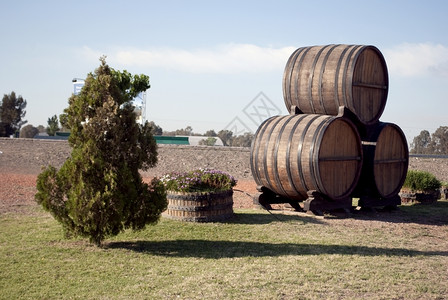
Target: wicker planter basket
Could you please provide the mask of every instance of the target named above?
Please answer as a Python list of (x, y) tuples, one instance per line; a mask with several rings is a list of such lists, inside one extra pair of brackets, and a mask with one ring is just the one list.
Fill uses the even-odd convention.
[(168, 208), (162, 215), (164, 217), (177, 220), (192, 222), (209, 222), (222, 221), (231, 218), (233, 215), (233, 190), (231, 189), (226, 191), (205, 193), (183, 193), (167, 192)]

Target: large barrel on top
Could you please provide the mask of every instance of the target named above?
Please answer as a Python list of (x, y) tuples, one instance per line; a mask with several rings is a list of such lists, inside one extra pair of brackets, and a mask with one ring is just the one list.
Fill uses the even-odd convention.
[(358, 185), (355, 190), (354, 195), (360, 197), (367, 195), (370, 196), (379, 196), (383, 198), (389, 198), (398, 194), (405, 180), (407, 174), (409, 158), (408, 148), (406, 138), (400, 127), (392, 123), (379, 122), (369, 129), (370, 133), (362, 140), (363, 147), (364, 161), (361, 176)]
[(339, 200), (348, 196), (353, 190), (359, 179), (362, 163), (362, 150), (361, 141), (357, 130), (352, 122), (342, 117), (311, 114), (298, 114), (300, 115), (276, 116), (268, 119), (257, 129), (251, 148), (250, 163), (253, 177), (259, 186), (264, 186), (280, 196), (295, 200), (303, 200), (307, 198), (307, 191), (315, 190), (334, 200)]
[(286, 65), (283, 76), (283, 90), (285, 105), (288, 110), (295, 104), (302, 112), (310, 114), (320, 114), (337, 115), (339, 106), (344, 106), (351, 110), (360, 120), (363, 124), (370, 125), (378, 121), (385, 107), (388, 91), (388, 75), (386, 63), (380, 51), (375, 46), (351, 45), (329, 45), (325, 46), (316, 46), (299, 48), (291, 55)]

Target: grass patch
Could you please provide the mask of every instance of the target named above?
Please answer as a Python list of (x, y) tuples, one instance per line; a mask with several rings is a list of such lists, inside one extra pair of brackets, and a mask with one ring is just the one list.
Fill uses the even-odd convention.
[(400, 207), (404, 217), (409, 221), (434, 224), (447, 225), (448, 223), (448, 200), (440, 200), (436, 202), (429, 204), (422, 203), (418, 203), (411, 205), (404, 205)]
[[(64, 240), (60, 225), (47, 213), (36, 207), (29, 212), (0, 214), (0, 299), (182, 299), (357, 299), (361, 298), (378, 299), (440, 299), (448, 297), (446, 284), (448, 263), (448, 202), (439, 201), (435, 206), (407, 205), (391, 215), (401, 222), (379, 220), (374, 217), (358, 217), (339, 219), (321, 219), (299, 215), (270, 214), (263, 211), (237, 209), (235, 218), (227, 223), (188, 223), (164, 219), (157, 225), (138, 232), (128, 231), (105, 241), (103, 248), (98, 248), (81, 239)], [(435, 223), (427, 220), (434, 214), (438, 214)]]

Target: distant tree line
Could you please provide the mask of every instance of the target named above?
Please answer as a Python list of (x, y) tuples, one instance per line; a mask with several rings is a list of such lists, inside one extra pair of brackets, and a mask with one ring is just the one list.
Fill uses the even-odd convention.
[[(64, 114), (61, 115), (59, 120), (57, 115), (48, 118), (46, 127), (40, 125), (36, 127), (30, 124), (23, 127), (27, 122), (24, 118), (26, 113), (25, 109), (28, 102), (21, 96), (17, 96), (13, 90), (9, 95), (4, 95), (0, 105), (0, 137), (8, 137), (14, 135), (23, 138), (33, 138), (40, 133), (45, 133), (51, 136), (55, 136), (57, 131), (66, 131), (68, 130), (66, 125), (67, 121)], [(192, 127), (190, 126), (172, 131), (165, 131), (152, 121), (148, 123), (152, 128), (152, 135), (179, 136), (204, 136), (204, 139), (198, 144), (211, 146), (215, 145), (217, 138), (222, 140), (224, 146), (245, 147), (250, 147), (254, 136), (252, 133), (247, 132), (241, 135), (235, 136), (232, 131), (224, 130), (217, 132), (213, 130), (209, 130), (203, 134), (194, 133)]]
[(45, 132), (50, 136), (54, 136), (58, 130), (62, 130), (59, 126), (59, 121), (57, 115), (50, 117), (47, 122), (48, 126), (46, 127), (40, 125), (36, 127), (30, 124), (27, 125), (22, 128), (27, 122), (24, 118), (26, 113), (25, 109), (28, 102), (21, 96), (16, 96), (16, 94), (13, 90), (9, 95), (5, 93), (0, 103), (0, 137), (5, 137), (14, 136), (22, 138), (34, 138), (37, 134)]
[(26, 113), (25, 109), (27, 104), (26, 100), (21, 96), (16, 96), (16, 94), (13, 90), (9, 95), (4, 95), (0, 104), (0, 136), (4, 137), (8, 137), (14, 135), (18, 133), (23, 125), (27, 123), (27, 121), (23, 119)]
[(40, 133), (47, 133), (48, 136), (55, 136), (57, 132), (61, 130), (60, 126), (59, 128), (59, 123), (57, 115), (55, 115), (47, 119), (47, 127), (42, 126), (44, 125), (40, 125), (37, 127), (32, 126), (34, 125), (29, 124), (23, 127), (20, 131), (19, 137), (22, 138), (33, 138)]
[(223, 141), (224, 146), (243, 147), (250, 147), (253, 139), (255, 135), (247, 131), (243, 134), (238, 136), (234, 135), (232, 131), (226, 130), (220, 130), (218, 133), (213, 130), (209, 130), (202, 134), (194, 133), (192, 127), (188, 126), (182, 129), (178, 129), (174, 131), (164, 131), (161, 127), (156, 125), (153, 121), (149, 122), (153, 129), (153, 135), (178, 136), (204, 136), (204, 140), (203, 140), (198, 144), (212, 146), (215, 144), (216, 140), (214, 137), (218, 137)]
[(448, 126), (440, 126), (435, 132), (431, 134), (426, 130), (421, 131), (419, 135), (414, 138), (411, 144), (411, 148), (410, 153), (417, 154), (429, 154), (444, 155), (448, 155)]
[[(21, 96), (12, 91), (9, 95), (5, 94), (0, 103), (0, 137), (8, 137), (14, 135), (23, 138), (32, 138), (39, 133), (45, 132), (50, 136), (54, 136), (57, 131), (66, 130), (64, 115), (61, 115), (59, 121), (57, 115), (48, 118), (47, 123), (47, 127), (40, 125), (37, 128), (30, 124), (23, 127), (27, 122), (25, 119), (27, 101)], [(165, 131), (152, 121), (148, 124), (151, 126), (153, 135), (177, 136), (204, 136), (204, 139), (199, 144), (213, 146), (219, 137), (225, 146), (246, 147), (250, 147), (255, 134), (248, 132), (237, 136), (231, 131), (227, 130), (220, 130), (218, 133), (213, 130), (209, 130), (203, 134), (194, 133), (191, 126), (173, 131)], [(429, 154), (448, 155), (448, 126), (441, 126), (432, 134), (426, 130), (421, 131), (419, 135), (414, 138), (411, 144), (410, 153), (417, 154)]]

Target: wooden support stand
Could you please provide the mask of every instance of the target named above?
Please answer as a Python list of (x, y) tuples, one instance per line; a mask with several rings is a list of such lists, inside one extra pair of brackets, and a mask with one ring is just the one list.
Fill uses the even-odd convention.
[(361, 208), (374, 208), (379, 207), (388, 208), (392, 209), (398, 207), (396, 206), (401, 205), (401, 198), (398, 194), (391, 197), (385, 198), (379, 197), (374, 197), (366, 195), (360, 197), (358, 204)]
[(272, 210), (271, 204), (289, 204), (294, 210), (299, 211), (303, 211), (302, 207), (299, 205), (299, 201), (296, 201), (280, 196), (264, 186), (257, 186), (257, 190), (259, 193), (253, 197), (253, 203), (257, 206), (264, 209)]
[(338, 210), (342, 210), (349, 215), (352, 204), (352, 200), (350, 197), (337, 201), (330, 199), (322, 193), (313, 190), (307, 192), (308, 197), (304, 204), (304, 210), (308, 212), (312, 213), (316, 215), (323, 215), (324, 212)]

